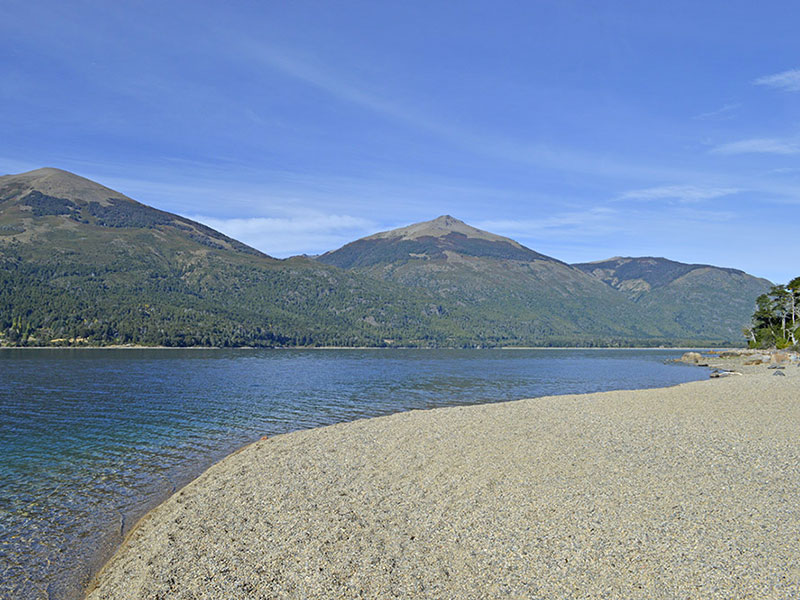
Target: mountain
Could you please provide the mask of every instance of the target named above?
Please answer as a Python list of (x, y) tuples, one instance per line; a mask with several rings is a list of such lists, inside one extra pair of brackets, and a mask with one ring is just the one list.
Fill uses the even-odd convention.
[(382, 345), (387, 338), (401, 344), (434, 344), (461, 343), (469, 337), (434, 314), (422, 295), (299, 257), (281, 262), (199, 223), (139, 203), (97, 183), (62, 170), (47, 168), (0, 178), (0, 344), (59, 345), (79, 342), (96, 344), (125, 343), (176, 345)]
[(317, 257), (319, 261), (342, 268), (367, 268), (382, 264), (403, 263), (416, 260), (452, 262), (454, 255), (524, 261), (557, 261), (527, 248), (513, 240), (478, 229), (448, 215), (444, 215), (432, 220), (385, 232), (375, 234), (350, 243), (339, 249)]
[(731, 269), (677, 263), (663, 259), (617, 259), (573, 266), (448, 216), (366, 237), (316, 257), (272, 258), (200, 223), (141, 204), (107, 187), (65, 171), (47, 168), (0, 178), (0, 345), (136, 344), (178, 346), (388, 346), (462, 347), (515, 345), (654, 345), (742, 343), (740, 327), (748, 321), (756, 298), (769, 283)]
[(322, 255), (317, 260), (384, 281), (398, 283), (408, 289), (420, 289), (435, 295), (443, 306), (450, 306), (449, 315), (466, 328), (478, 322), (485, 325), (476, 333), (479, 342), (492, 345), (524, 342), (529, 344), (612, 345), (625, 341), (643, 344), (654, 344), (680, 339), (711, 340), (700, 333), (687, 331), (657, 314), (651, 313), (596, 277), (568, 264), (530, 249), (513, 240), (474, 228), (451, 216), (445, 215), (433, 220), (369, 236)]
[(690, 335), (706, 335), (714, 339), (737, 340), (741, 335), (741, 328), (749, 323), (754, 309), (754, 299), (765, 292), (772, 285), (768, 280), (755, 277), (737, 269), (717, 267), (703, 264), (687, 264), (656, 257), (615, 257), (607, 260), (572, 265), (623, 293), (634, 303), (652, 314), (659, 314), (676, 324)]
[(15, 242), (29, 242), (33, 239), (68, 240), (71, 234), (82, 229), (90, 230), (97, 236), (117, 245), (132, 231), (149, 231), (153, 234), (147, 242), (163, 242), (164, 236), (155, 234), (159, 232), (168, 236), (174, 241), (178, 239), (210, 248), (266, 257), (260, 252), (197, 222), (146, 206), (102, 185), (63, 170), (51, 168), (44, 168), (17, 175), (0, 176), (0, 232)]

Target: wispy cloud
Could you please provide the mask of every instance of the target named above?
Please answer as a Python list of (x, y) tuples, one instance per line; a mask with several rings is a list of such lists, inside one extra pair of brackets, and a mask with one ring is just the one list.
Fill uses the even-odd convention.
[(752, 82), (757, 85), (762, 85), (779, 89), (786, 91), (800, 91), (800, 69), (791, 69), (782, 72), (758, 78)]
[(717, 154), (731, 155), (753, 153), (761, 153), (787, 155), (800, 153), (800, 146), (797, 142), (775, 138), (753, 138), (720, 145), (712, 148), (711, 152)]
[(646, 201), (671, 200), (683, 203), (692, 203), (727, 196), (738, 193), (742, 190), (736, 188), (687, 185), (672, 185), (633, 190), (626, 192), (617, 198), (617, 200), (625, 200)]
[(587, 210), (564, 212), (537, 219), (502, 220), (485, 220), (477, 223), (476, 227), (516, 239), (526, 240), (533, 239), (544, 239), (548, 238), (561, 239), (568, 235), (591, 236), (598, 236), (607, 235), (619, 229), (618, 212), (614, 209), (606, 207), (595, 207)]
[(436, 133), (452, 136), (455, 132), (436, 120), (416, 113), (408, 107), (387, 99), (376, 93), (371, 92), (363, 82), (355, 83), (336, 75), (334, 70), (317, 66), (308, 61), (296, 58), (286, 51), (276, 49), (257, 41), (247, 40), (239, 40), (239, 46), (248, 56), (260, 63), (280, 72), (284, 75), (316, 88), (340, 100)]
[(773, 174), (786, 175), (784, 174), (792, 175), (800, 173), (800, 168), (796, 167), (785, 167), (783, 168), (778, 168), (770, 169), (766, 174)]
[(304, 253), (319, 253), (337, 248), (344, 244), (374, 231), (376, 226), (370, 221), (362, 218), (345, 215), (326, 214), (313, 211), (304, 211), (294, 216), (288, 217), (218, 218), (195, 214), (189, 217), (273, 256), (283, 257)]
[(615, 157), (605, 152), (599, 154), (551, 144), (542, 140), (522, 139), (456, 124), (442, 114), (432, 114), (420, 108), (410, 99), (398, 100), (386, 84), (360, 80), (352, 74), (352, 68), (346, 76), (338, 71), (335, 65), (323, 64), (315, 59), (300, 57), (285, 49), (274, 47), (259, 40), (247, 39), (231, 40), (231, 48), (236, 48), (236, 60), (240, 61), (242, 56), (248, 56), (254, 64), (276, 71), (287, 77), (306, 84), (342, 102), (353, 105), (433, 135), (446, 142), (475, 154), (526, 165), (605, 177), (631, 177), (639, 179), (658, 177), (680, 176), (675, 169), (632, 161), (624, 157)]
[(736, 111), (741, 107), (741, 103), (732, 103), (730, 104), (726, 104), (716, 110), (703, 113), (694, 116), (693, 119), (700, 120), (714, 120), (719, 121), (733, 119)]

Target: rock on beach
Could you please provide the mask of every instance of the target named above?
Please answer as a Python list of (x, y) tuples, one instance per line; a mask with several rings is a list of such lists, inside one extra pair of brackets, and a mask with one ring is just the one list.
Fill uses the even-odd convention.
[(800, 598), (800, 369), (787, 369), (785, 377), (772, 377), (764, 365), (742, 376), (691, 383), (670, 388), (541, 398), (499, 404), (415, 411), (263, 439), (222, 461), (146, 516), (98, 576), (89, 599), (316, 598), (596, 598), (613, 599), (732, 598)]

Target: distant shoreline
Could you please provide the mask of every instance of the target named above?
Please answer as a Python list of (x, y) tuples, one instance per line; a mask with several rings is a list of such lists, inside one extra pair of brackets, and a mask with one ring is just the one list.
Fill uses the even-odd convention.
[(7, 350), (273, 350), (277, 351), (286, 350), (370, 350), (383, 351), (406, 350), (519, 350), (595, 350), (599, 351), (616, 350), (654, 350), (675, 351), (698, 350), (741, 350), (744, 346), (701, 346), (616, 346), (501, 346), (474, 348), (452, 347), (372, 346), (283, 346), (269, 347), (247, 346), (226, 347), (210, 346), (188, 346), (182, 347), (170, 346), (110, 345), (108, 346), (0, 346), (0, 351)]

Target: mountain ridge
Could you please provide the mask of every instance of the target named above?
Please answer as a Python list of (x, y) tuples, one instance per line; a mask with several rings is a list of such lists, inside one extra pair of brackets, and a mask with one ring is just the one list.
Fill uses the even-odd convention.
[(709, 268), (744, 275), (750, 275), (742, 270), (728, 267), (723, 267), (701, 263), (684, 263), (661, 257), (648, 256), (636, 257), (629, 257), (618, 256), (603, 260), (580, 263), (575, 263), (571, 265), (593, 275), (616, 287), (615, 282), (634, 279), (640, 279), (651, 285), (659, 286), (697, 269)]
[(0, 345), (48, 345), (61, 343), (230, 346), (381, 345), (386, 338), (409, 344), (431, 343), (444, 344), (466, 339), (467, 334), (425, 314), (429, 303), (421, 293), (412, 294), (392, 284), (382, 284), (303, 258), (277, 260), (197, 222), (138, 203), (97, 183), (64, 171), (48, 169), (0, 178)]
[[(752, 276), (739, 269), (694, 263), (689, 264), (658, 257), (615, 257), (607, 260), (573, 265), (623, 293), (634, 303), (649, 312), (660, 314), (689, 331), (700, 331), (708, 327), (707, 323), (712, 322), (718, 334), (733, 340), (750, 320), (753, 310), (753, 299), (771, 287), (772, 283), (765, 279)], [(714, 310), (714, 306), (725, 306), (728, 314), (727, 318)]]
[(52, 217), (47, 224), (40, 221), (38, 225), (39, 233), (46, 224), (59, 229), (74, 227), (75, 223), (120, 229), (135, 226), (155, 230), (172, 229), (174, 233), (209, 247), (225, 248), (240, 252), (268, 257), (260, 251), (190, 219), (142, 204), (112, 189), (88, 179), (60, 169), (48, 167), (24, 173), (0, 177), (0, 204), (7, 219), (13, 218), (15, 210), (22, 226), (32, 217)]
[[(708, 336), (734, 340), (750, 313), (738, 305), (734, 316), (715, 315), (712, 321), (720, 324), (709, 326), (699, 324), (689, 316), (699, 308), (687, 301), (653, 310), (653, 304), (639, 300), (634, 293), (638, 282), (650, 290), (651, 283), (629, 280), (618, 286), (613, 278), (604, 277), (604, 260), (590, 268), (580, 264), (570, 265), (517, 244), (512, 252), (506, 238), (473, 228), (448, 214), (433, 220), (371, 235), (319, 256), (317, 260), (381, 280), (398, 283), (407, 288), (422, 288), (445, 300), (454, 297), (470, 306), (482, 319), (491, 320), (502, 313), (504, 323), (497, 328), (506, 331), (536, 331), (550, 336), (559, 331), (578, 338), (589, 332), (595, 335), (652, 338), (698, 337), (707, 331)], [(478, 248), (453, 236), (469, 226), (475, 237), (480, 237), (482, 246)], [(668, 259), (658, 259), (655, 266), (669, 265), (685, 274), (695, 269)], [(620, 258), (618, 262), (639, 265), (637, 260)], [(753, 287), (759, 292), (768, 284), (757, 282)], [(727, 270), (708, 266), (716, 275)], [(701, 314), (708, 314), (708, 307), (702, 306)], [(640, 270), (647, 271), (645, 258)], [(420, 243), (411, 247), (411, 241)]]
[[(109, 188), (60, 169), (46, 168), (22, 174), (0, 176), (0, 344), (13, 345), (78, 340), (93, 344), (126, 343), (173, 345), (330, 345), (405, 346), (606, 345), (718, 344), (736, 342), (739, 327), (747, 321), (764, 282), (739, 271), (687, 265), (666, 259), (649, 259), (655, 266), (629, 257), (572, 265), (527, 248), (515, 240), (477, 229), (449, 215), (368, 236), (319, 256), (276, 259), (195, 221), (141, 204)], [(667, 277), (663, 285), (651, 286), (653, 277)], [(637, 273), (648, 289), (635, 289)], [(656, 273), (666, 265), (671, 274)]]
[[(507, 306), (507, 318), (517, 330), (525, 329), (530, 322), (537, 322), (546, 330), (563, 330), (577, 337), (586, 329), (609, 335), (615, 330), (627, 336), (672, 337), (707, 335), (712, 338), (735, 341), (752, 313), (754, 299), (771, 284), (737, 269), (700, 264), (687, 264), (660, 257), (617, 257), (591, 263), (568, 264), (530, 249), (513, 240), (474, 228), (448, 214), (435, 219), (367, 236), (319, 256), (317, 260), (379, 279), (428, 290), (441, 297), (453, 295), (477, 308)], [(480, 239), (480, 245), (458, 238), (459, 234)], [(712, 297), (719, 308), (711, 311), (708, 305)], [(575, 301), (579, 297), (587, 298), (586, 302)]]

